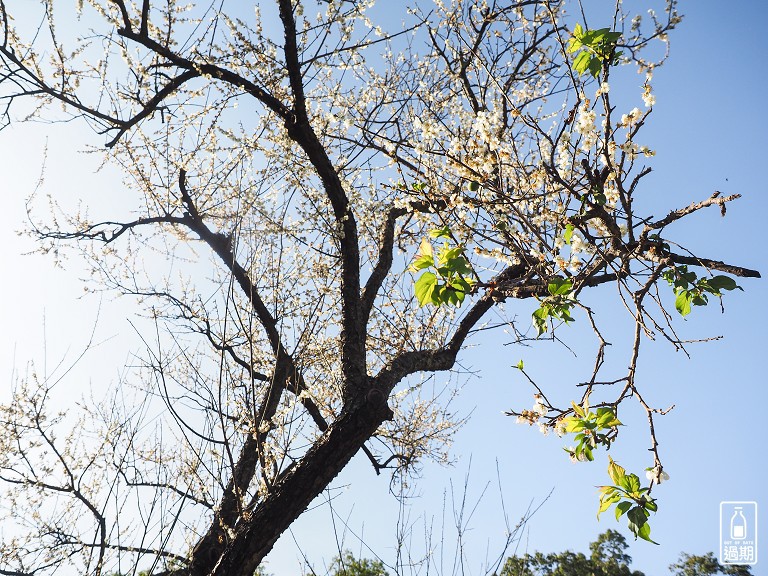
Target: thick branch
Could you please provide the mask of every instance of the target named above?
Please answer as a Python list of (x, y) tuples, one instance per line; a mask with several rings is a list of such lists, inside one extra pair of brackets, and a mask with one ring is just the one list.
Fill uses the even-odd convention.
[(194, 70), (187, 70), (174, 78), (159, 91), (143, 106), (142, 110), (128, 120), (123, 122), (120, 126), (116, 135), (105, 145), (112, 148), (126, 132), (145, 118), (151, 115), (157, 110), (160, 103), (177, 90), (186, 82), (199, 76), (198, 72)]
[[(494, 305), (501, 295), (493, 287), (473, 305), (462, 319), (450, 340), (443, 348), (404, 352), (397, 356), (374, 378), (373, 389), (378, 391), (386, 398), (396, 384), (408, 375), (418, 372), (429, 372), (447, 370), (452, 368), (458, 353), (470, 332), (481, 319)], [(522, 277), (525, 270), (525, 264), (517, 264), (504, 269), (494, 280), (494, 285), (509, 287)]]
[(709, 206), (715, 205), (720, 206), (723, 215), (725, 215), (725, 204), (741, 197), (740, 193), (724, 197), (719, 197), (720, 192), (716, 192), (707, 199), (701, 202), (693, 203), (684, 208), (671, 211), (667, 216), (662, 219), (655, 222), (648, 223), (645, 228), (645, 233), (650, 230), (662, 229), (673, 222), (679, 220), (687, 215)]
[(283, 103), (264, 89), (236, 73), (216, 65), (205, 62), (195, 62), (178, 54), (147, 36), (134, 32), (129, 29), (124, 28), (118, 31), (121, 36), (134, 41), (168, 60), (171, 64), (185, 70), (194, 70), (199, 74), (213, 77), (226, 83), (240, 88), (261, 102), (270, 110), (284, 120), (288, 119), (289, 111)]
[(318, 175), (334, 212), (336, 222), (340, 230), (342, 318), (341, 345), (341, 362), (344, 386), (344, 399), (348, 400), (364, 391), (366, 380), (366, 316), (362, 311), (360, 292), (360, 261), (357, 224), (342, 183), (336, 170), (311, 125), (307, 113), (302, 75), (296, 39), (296, 28), (291, 0), (278, 0), (280, 18), (283, 24), (285, 40), (284, 51), (288, 76), (293, 96), (293, 112), (284, 120), (289, 137), (302, 148)]
[(383, 282), (389, 273), (393, 260), (394, 233), (396, 224), (398, 218), (406, 213), (405, 208), (393, 208), (388, 211), (386, 219), (382, 226), (378, 250), (378, 261), (371, 274), (362, 293), (362, 322), (366, 326), (377, 294)]
[(707, 269), (720, 271), (740, 277), (762, 278), (760, 272), (756, 270), (732, 265), (719, 261), (703, 258), (673, 254), (667, 257), (677, 264), (700, 266), (707, 268)]
[(250, 516), (245, 517), (236, 528), (235, 536), (228, 544), (220, 559), (212, 558), (209, 563), (195, 564), (190, 572), (190, 576), (251, 576), (277, 539), (310, 504), (347, 464), (368, 438), (374, 433), (381, 423), (393, 416), (383, 398), (372, 395), (369, 402), (364, 402), (352, 409), (344, 411), (340, 416), (316, 442), (299, 463), (284, 476)]
[[(182, 169), (179, 176), (179, 187), (187, 212), (184, 217), (184, 224), (196, 233), (215, 252), (230, 271), (253, 308), (268, 337), (276, 359), (274, 373), (259, 411), (259, 420), (256, 424), (258, 430), (263, 421), (270, 420), (275, 413), (287, 384), (292, 384), (292, 391), (298, 395), (305, 387), (303, 377), (281, 341), (276, 321), (260, 297), (247, 272), (237, 260), (232, 247), (230, 238), (222, 234), (213, 232), (205, 223), (189, 193), (186, 184), (186, 171)], [(269, 432), (258, 431), (247, 435), (229, 481), (207, 533), (198, 541), (193, 553), (193, 571), (210, 569), (210, 561), (218, 557), (226, 541), (226, 527), (233, 527), (241, 512), (241, 498), (254, 476), (261, 452), (260, 447)], [(327, 425), (315, 404), (307, 398), (301, 402), (321, 430), (327, 429)]]

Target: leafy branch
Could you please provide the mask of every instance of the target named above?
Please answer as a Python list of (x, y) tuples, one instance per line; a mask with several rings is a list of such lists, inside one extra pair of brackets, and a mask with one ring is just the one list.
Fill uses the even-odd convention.
[(636, 474), (627, 474), (624, 468), (619, 465), (609, 457), (608, 473), (614, 485), (600, 486), (600, 504), (597, 516), (609, 509), (612, 505), (616, 504), (615, 515), (617, 522), (625, 513), (627, 516), (629, 529), (634, 535), (654, 544), (659, 544), (650, 539), (650, 527), (647, 521), (651, 512), (657, 512), (657, 506), (654, 499), (649, 496), (650, 488), (644, 488), (640, 486), (640, 480)]
[(539, 336), (548, 330), (547, 321), (550, 318), (560, 320), (566, 323), (574, 321), (570, 314), (571, 309), (578, 302), (572, 297), (573, 287), (573, 281), (570, 279), (564, 279), (556, 276), (549, 281), (547, 288), (550, 295), (540, 301), (540, 306), (532, 315), (532, 321), (534, 326), (537, 330), (537, 336)]
[(615, 51), (616, 45), (621, 36), (621, 32), (613, 32), (608, 28), (593, 30), (584, 30), (581, 25), (577, 23), (574, 28), (573, 34), (568, 43), (567, 49), (568, 53), (577, 53), (573, 63), (573, 68), (580, 75), (589, 72), (593, 77), (597, 78), (602, 69), (604, 64), (615, 66), (622, 53)]
[(720, 275), (709, 278), (704, 277), (698, 278), (696, 273), (688, 270), (688, 266), (682, 265), (664, 271), (662, 276), (673, 288), (676, 296), (675, 307), (682, 316), (689, 315), (692, 306), (703, 306), (708, 304), (708, 294), (722, 298), (722, 291), (731, 291), (735, 289), (744, 290), (729, 276)]
[(414, 290), (420, 306), (430, 303), (436, 306), (444, 304), (452, 304), (457, 307), (462, 304), (467, 294), (471, 291), (475, 281), (472, 277), (473, 271), (465, 255), (465, 249), (462, 244), (452, 245), (450, 241), (452, 237), (448, 227), (431, 230), (429, 234), (433, 239), (446, 238), (436, 256), (430, 239), (424, 238), (421, 243), (418, 254), (409, 269), (414, 272), (427, 269), (415, 282)]
[(583, 408), (574, 402), (571, 402), (575, 415), (563, 419), (564, 428), (566, 433), (576, 433), (574, 440), (578, 442), (577, 446), (573, 449), (565, 449), (573, 459), (593, 461), (594, 457), (592, 452), (598, 445), (603, 445), (608, 449), (616, 436), (618, 426), (623, 425), (618, 419), (611, 408), (605, 407), (599, 407), (595, 413), (587, 408)]

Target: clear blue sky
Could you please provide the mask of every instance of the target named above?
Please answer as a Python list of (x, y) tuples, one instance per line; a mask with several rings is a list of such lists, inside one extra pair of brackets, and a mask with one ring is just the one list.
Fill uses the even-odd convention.
[[(653, 77), (657, 104), (643, 140), (657, 151), (653, 175), (645, 180), (657, 215), (706, 197), (714, 191), (744, 194), (723, 220), (715, 209), (695, 216), (673, 230), (694, 252), (768, 272), (768, 259), (762, 246), (768, 202), (763, 156), (768, 125), (764, 103), (768, 73), (764, 27), (768, 19), (768, 7), (762, 2), (740, 2), (725, 9), (720, 1), (681, 2), (685, 21), (672, 35), (672, 59)], [(723, 500), (757, 500), (763, 519), (768, 512), (768, 452), (764, 410), (768, 397), (765, 371), (768, 280), (742, 280), (745, 293), (728, 294), (724, 316), (714, 306), (694, 312), (682, 325), (683, 334), (690, 337), (725, 336), (721, 341), (691, 346), (692, 360), (661, 342), (646, 348), (638, 377), (651, 399), (658, 406), (677, 406), (657, 423), (662, 455), (671, 480), (656, 489), (660, 511), (651, 521), (653, 536), (661, 546), (632, 542), (633, 566), (649, 575), (662, 575), (681, 550), (693, 553), (717, 552), (719, 503)], [(479, 377), (468, 379), (458, 408), (473, 417), (457, 436), (454, 467), (426, 466), (407, 512), (414, 522), (421, 515), (433, 518), (437, 535), (445, 490), (460, 493), (468, 470), (471, 501), (490, 480), (491, 485), (469, 525), (467, 574), (479, 574), (479, 565), (498, 548), (502, 527), (496, 475), (498, 461), (506, 510), (513, 525), (532, 501), (536, 506), (554, 489), (553, 493), (527, 525), (523, 546), (532, 551), (584, 550), (601, 531), (618, 526), (631, 542), (627, 529), (607, 514), (597, 523), (597, 485), (606, 482), (604, 455), (591, 464), (572, 464), (560, 448), (566, 442), (519, 425), (501, 414), (504, 409), (530, 407), (532, 393), (512, 366), (521, 358), (539, 381), (555, 386), (571, 386), (567, 371), (574, 363), (563, 350), (547, 345), (526, 349), (502, 346), (501, 334), (485, 338), (463, 356), (463, 364), (479, 371)], [(44, 189), (60, 198), (79, 198), (101, 210), (115, 204), (121, 185), (113, 172), (94, 175), (94, 159), (75, 153), (72, 142), (97, 143), (84, 126), (37, 126), (0, 133), (0, 166), (5, 203), (1, 218), (3, 281), (0, 285), (0, 370), (7, 381), (31, 359), (41, 367), (46, 356), (50, 373), (61, 357), (72, 358), (86, 344), (97, 313), (98, 297), (83, 298), (80, 265), (73, 259), (65, 272), (54, 268), (50, 257), (21, 256), (32, 244), (14, 236), (26, 217), (23, 200), (35, 187), (46, 137), (50, 145)], [(340, 477), (332, 494), (336, 528), (343, 529), (342, 519), (386, 561), (391, 561), (398, 510), (386, 476), (377, 477), (360, 457)], [(100, 351), (67, 377), (78, 385), (98, 387), (117, 380), (130, 353), (141, 346), (126, 319), (131, 313), (130, 302), (104, 300), (96, 333)], [(293, 534), (310, 559), (319, 566), (336, 551), (330, 507), (320, 505), (294, 525)], [(612, 457), (637, 472), (651, 463), (646, 455), (647, 433), (640, 412), (622, 418), (628, 424)], [(299, 556), (292, 534), (286, 534), (269, 557), (268, 570), (280, 576), (298, 573)], [(762, 539), (755, 574), (768, 574), (768, 522), (760, 521)], [(623, 363), (627, 335), (616, 322), (613, 353)], [(357, 552), (360, 546), (350, 532), (344, 545)], [(446, 523), (452, 524), (451, 498)], [(583, 365), (592, 361), (587, 354), (579, 359)], [(531, 314), (523, 305), (520, 316)]]

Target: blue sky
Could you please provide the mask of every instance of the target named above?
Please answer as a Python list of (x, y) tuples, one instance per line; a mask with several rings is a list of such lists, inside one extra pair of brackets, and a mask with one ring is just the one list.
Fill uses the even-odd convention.
[[(672, 35), (672, 59), (653, 76), (657, 102), (643, 141), (656, 150), (653, 174), (646, 179), (647, 197), (657, 216), (717, 191), (743, 194), (722, 219), (715, 208), (692, 217), (669, 231), (695, 253), (768, 272), (768, 261), (762, 246), (768, 203), (763, 154), (768, 125), (764, 103), (768, 73), (764, 35), (768, 9), (762, 2), (742, 2), (726, 10), (719, 1), (681, 2), (685, 20)], [(765, 359), (768, 291), (766, 280), (740, 280), (745, 291), (727, 294), (725, 315), (712, 305), (677, 323), (686, 337), (697, 338), (724, 335), (723, 340), (690, 346), (691, 360), (660, 341), (646, 347), (638, 378), (654, 405), (676, 407), (657, 423), (661, 454), (672, 480), (655, 489), (660, 511), (651, 521), (653, 538), (661, 544), (631, 543), (634, 567), (648, 574), (663, 574), (680, 552), (717, 552), (721, 500), (756, 500), (761, 511), (768, 503), (768, 456), (763, 410), (768, 398)], [(475, 340), (461, 361), (479, 373), (466, 381), (458, 409), (472, 417), (456, 437), (453, 467), (426, 466), (405, 512), (415, 521), (422, 515), (440, 525), (444, 496), (448, 494), (448, 524), (452, 523), (451, 485), (458, 497), (468, 476), (470, 500), (477, 499), (487, 483), (491, 483), (469, 524), (467, 540), (468, 574), (480, 574), (479, 565), (499, 547), (503, 526), (496, 470), (498, 466), (505, 509), (513, 525), (532, 503), (544, 503), (529, 522), (521, 546), (531, 551), (587, 550), (587, 544), (606, 528), (619, 528), (632, 541), (624, 523), (617, 524), (608, 513), (597, 522), (597, 488), (607, 480), (604, 454), (592, 463), (572, 464), (561, 449), (567, 441), (543, 435), (502, 415), (503, 409), (531, 407), (533, 394), (513, 366), (521, 358), (536, 380), (556, 388), (574, 385), (569, 368), (591, 364), (587, 341), (578, 360), (550, 344), (524, 349), (506, 346), (500, 333)], [(33, 360), (52, 374), (60, 359), (72, 360), (88, 340), (99, 309), (99, 297), (84, 297), (78, 261), (70, 260), (65, 271), (55, 268), (50, 257), (21, 256), (33, 246), (15, 234), (26, 218), (23, 199), (34, 190), (47, 139), (49, 151), (43, 190), (62, 198), (80, 198), (103, 209), (121, 201), (112, 193), (121, 187), (113, 172), (94, 173), (96, 159), (77, 153), (71, 142), (97, 142), (83, 125), (19, 127), (0, 133), (0, 167), (5, 205), (0, 217), (4, 281), (0, 286), (0, 370), (7, 380)], [(336, 516), (321, 501), (284, 536), (268, 559), (268, 570), (280, 576), (297, 573), (301, 559), (295, 541), (317, 566), (334, 554), (342, 519), (349, 527), (344, 546), (357, 552), (362, 548), (351, 532), (359, 534), (386, 561), (391, 561), (398, 510), (386, 476), (378, 476), (359, 456), (330, 491)], [(75, 387), (116, 381), (138, 340), (126, 319), (131, 313), (130, 302), (106, 298), (101, 307), (95, 335), (100, 347), (66, 377)], [(647, 431), (640, 411), (621, 416), (627, 425), (611, 455), (638, 474), (649, 464)], [(618, 312), (611, 326), (615, 362), (624, 362), (628, 335)], [(768, 574), (768, 524), (761, 519), (760, 561), (753, 573)], [(530, 315), (529, 306), (520, 305), (519, 316)]]

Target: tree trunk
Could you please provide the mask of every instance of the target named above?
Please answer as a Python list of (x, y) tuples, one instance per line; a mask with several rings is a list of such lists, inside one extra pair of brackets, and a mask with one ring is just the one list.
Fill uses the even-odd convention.
[(314, 499), (326, 488), (382, 423), (393, 416), (382, 395), (368, 395), (367, 400), (343, 411), (339, 417), (314, 444), (300, 462), (283, 477), (251, 514), (241, 519), (235, 528), (235, 536), (228, 542), (221, 542), (208, 549), (195, 549), (188, 573), (192, 576), (251, 576), (282, 533), (303, 513)]

